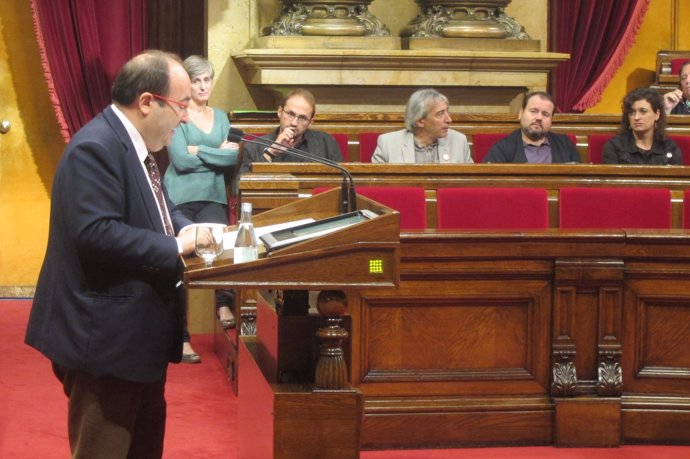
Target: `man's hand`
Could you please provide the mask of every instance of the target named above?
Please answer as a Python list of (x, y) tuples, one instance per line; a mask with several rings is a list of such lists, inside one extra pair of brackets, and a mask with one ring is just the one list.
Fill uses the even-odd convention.
[[(279, 133), (274, 144), (276, 143), (284, 146), (290, 148), (294, 147), (296, 138), (297, 137), (296, 128), (292, 126), (287, 126), (283, 131)], [(275, 155), (284, 153), (285, 151), (278, 146), (271, 147), (271, 152)]]
[[(176, 238), (179, 244), (177, 245), (182, 247), (182, 255), (186, 255), (194, 252), (195, 247), (196, 227), (194, 226), (189, 226), (182, 229)], [(208, 243), (212, 237), (210, 231), (207, 231)]]
[(676, 105), (682, 100), (683, 94), (680, 89), (676, 89), (667, 93), (663, 95), (665, 114), (669, 114)]

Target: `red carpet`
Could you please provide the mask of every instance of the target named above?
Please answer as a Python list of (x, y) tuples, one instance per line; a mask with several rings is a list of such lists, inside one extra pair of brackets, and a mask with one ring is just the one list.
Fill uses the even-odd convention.
[[(0, 300), (0, 336), (6, 339), (7, 346), (0, 355), (0, 385), (2, 389), (0, 400), (0, 458), (45, 459), (70, 457), (66, 431), (66, 399), (50, 369), (49, 362), (39, 353), (22, 343), (30, 306), (30, 301)], [(236, 429), (237, 399), (232, 393), (224, 371), (213, 353), (211, 335), (196, 335), (192, 337), (195, 350), (201, 354), (204, 363), (198, 365), (174, 365), (170, 367), (167, 386), (168, 420), (165, 447), (165, 459), (235, 459), (236, 455)], [(550, 447), (489, 448), (411, 451), (365, 451), (361, 453), (361, 459), (504, 459), (550, 458), (571, 459), (673, 459), (690, 458), (690, 447), (668, 446), (626, 446), (612, 449), (559, 449)]]

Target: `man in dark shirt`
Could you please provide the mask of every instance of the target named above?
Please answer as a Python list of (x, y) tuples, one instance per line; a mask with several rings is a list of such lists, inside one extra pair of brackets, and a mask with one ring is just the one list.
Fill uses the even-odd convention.
[(274, 142), (272, 146), (268, 147), (254, 143), (247, 142), (243, 143), (244, 153), (240, 173), (250, 172), (252, 162), (307, 162), (307, 160), (293, 155), (281, 148), (281, 146), (302, 150), (316, 156), (338, 162), (343, 160), (342, 153), (335, 139), (328, 133), (308, 129), (314, 123), (315, 107), (315, 100), (312, 94), (304, 89), (294, 89), (281, 102), (277, 110), (280, 126), (273, 132), (261, 137), (263, 143)]
[(551, 96), (544, 92), (531, 92), (526, 95), (519, 113), (520, 128), (493, 145), (483, 160), (486, 163), (580, 163), (580, 157), (574, 145), (566, 135), (552, 133), (550, 131), (555, 104)]
[(685, 115), (690, 114), (690, 61), (687, 61), (682, 64), (679, 74), (679, 89), (664, 94), (664, 107), (666, 114), (681, 114)]

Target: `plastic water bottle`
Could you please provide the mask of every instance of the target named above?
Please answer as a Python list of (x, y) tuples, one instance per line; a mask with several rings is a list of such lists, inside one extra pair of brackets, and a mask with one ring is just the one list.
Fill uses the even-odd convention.
[(235, 264), (240, 263), (257, 260), (258, 258), (258, 244), (252, 221), (252, 203), (242, 203), (241, 208), (241, 215), (236, 239), (234, 249), (234, 256), (233, 260)]

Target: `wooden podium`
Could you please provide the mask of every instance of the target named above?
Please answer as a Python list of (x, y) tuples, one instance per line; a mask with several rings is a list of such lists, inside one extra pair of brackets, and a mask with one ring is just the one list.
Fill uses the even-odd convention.
[[(256, 336), (241, 336), (238, 344), (239, 360), (238, 458), (359, 458), (360, 426), (363, 413), (362, 393), (351, 386), (346, 365), (348, 346), (342, 344), (349, 334), (340, 322), (346, 310), (348, 293), (361, 289), (396, 288), (399, 284), (399, 213), (366, 198), (357, 196), (357, 210), (367, 209), (376, 213), (376, 217), (333, 232), (275, 250), (256, 261), (235, 265), (229, 250), (211, 267), (205, 267), (200, 259), (193, 257), (186, 258), (184, 277), (186, 288), (247, 288), (265, 290), (257, 299)], [(253, 216), (255, 228), (308, 218), (318, 220), (339, 215), (339, 190), (333, 190)], [(318, 290), (332, 294), (320, 296), (319, 315), (279, 315), (267, 291), (280, 294), (283, 290)], [(295, 366), (300, 369), (313, 369), (316, 375), (310, 380), (295, 379)]]

